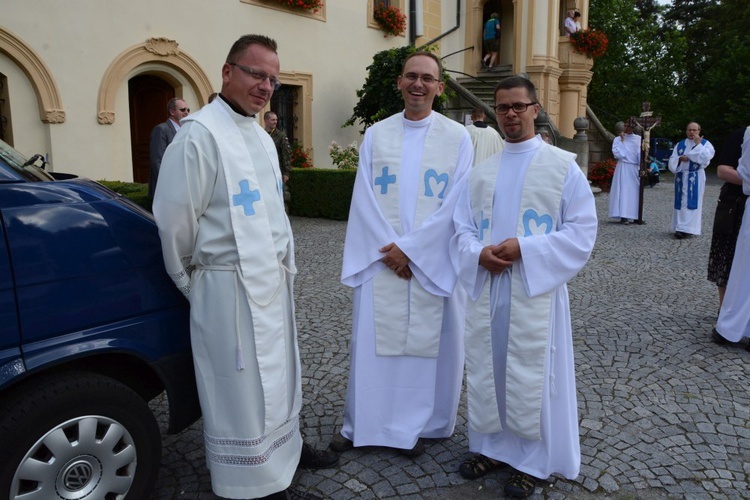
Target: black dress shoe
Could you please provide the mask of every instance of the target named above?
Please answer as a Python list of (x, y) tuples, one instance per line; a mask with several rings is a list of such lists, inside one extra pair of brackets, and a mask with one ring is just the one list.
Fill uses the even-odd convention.
[[(711, 340), (715, 343), (719, 345), (736, 346), (740, 346), (742, 342), (737, 342), (731, 341), (725, 338), (713, 327), (711, 335)], [(750, 343), (747, 348), (750, 352)]]
[(414, 447), (410, 449), (398, 449), (399, 453), (403, 455), (408, 457), (413, 458), (417, 457), (423, 454), (425, 450), (424, 442), (420, 437), (416, 443)]
[(289, 487), (289, 488), (273, 494), (257, 499), (258, 500), (322, 500), (322, 497), (312, 494), (303, 492), (299, 490)]
[(283, 493), (285, 494), (285, 500), (322, 500), (322, 497), (310, 493), (306, 493), (299, 490), (294, 489), (290, 487), (286, 489)]
[(349, 450), (353, 449), (353, 442), (339, 433), (336, 433), (333, 437), (329, 445), (330, 449), (336, 452), (342, 453)]
[(306, 443), (303, 443), (302, 450), (299, 463), (297, 468), (310, 469), (321, 469), (333, 467), (338, 462), (339, 458), (338, 454), (330, 451), (320, 451), (316, 450), (311, 446)]

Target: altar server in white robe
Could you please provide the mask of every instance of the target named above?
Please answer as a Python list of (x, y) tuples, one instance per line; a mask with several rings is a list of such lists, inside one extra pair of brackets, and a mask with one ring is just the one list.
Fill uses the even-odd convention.
[[(716, 329), (722, 337), (732, 342), (739, 342), (744, 337), (750, 337), (750, 198), (747, 198), (742, 222), (724, 298), (721, 307)], [(742, 181), (743, 192), (750, 196), (750, 127), (747, 127), (743, 138), (742, 153), (736, 170)], [(750, 343), (746, 348), (750, 352)]]
[(496, 130), (485, 123), (486, 116), (482, 107), (475, 107), (472, 111), (471, 115), (472, 123), (466, 127), (471, 139), (474, 149), (474, 165), (480, 163), (489, 157), (502, 150), (504, 146), (504, 142), (501, 136)]
[(594, 198), (585, 176), (574, 160), (575, 155), (549, 145), (534, 134), (534, 120), (539, 110), (533, 83), (522, 77), (511, 77), (500, 82), (495, 89), (495, 110), (506, 141), (505, 150), (474, 167), (453, 215), (457, 232), (451, 243), (451, 256), (461, 282), (469, 294), (466, 316), (466, 360), (470, 451), (477, 454), (460, 465), (459, 473), (466, 478), (477, 478), (509, 464), (514, 470), (504, 488), (506, 496), (526, 498), (534, 492), (535, 480), (556, 473), (570, 479), (576, 478), (581, 468), (572, 334), (567, 284), (584, 266), (592, 252), (598, 228)]
[(631, 117), (624, 124), (624, 129), (622, 133), (613, 139), (612, 148), (612, 153), (617, 162), (611, 186), (609, 198), (609, 218), (620, 218), (621, 223), (628, 224), (632, 221), (638, 219), (640, 188), (639, 169), (641, 158), (641, 137), (634, 133), (635, 123)]
[(166, 269), (190, 302), (192, 350), (204, 427), (205, 452), (214, 494), (227, 498), (285, 498), (299, 460), (302, 443), (298, 421), (301, 399), (300, 365), (293, 306), (294, 249), (291, 228), (284, 210), (276, 146), (254, 117), (268, 102), (278, 84), (279, 63), (276, 42), (262, 35), (245, 35), (234, 43), (222, 68), (222, 88), (219, 98), (187, 118), (163, 158), (153, 209), (160, 233)]
[(345, 402), (344, 423), (340, 434), (334, 436), (330, 448), (341, 452), (354, 446), (381, 446), (399, 449), (406, 456), (418, 456), (424, 449), (422, 438), (442, 438), (451, 436), (455, 425), (463, 368), (463, 312), (466, 295), (458, 288), (448, 253), (448, 245), (453, 233), (452, 215), (458, 190), (472, 164), (472, 144), (464, 126), (432, 111), (433, 99), (443, 91), (440, 60), (431, 53), (418, 52), (407, 59), (398, 82), (405, 104), (405, 110), (370, 127), (367, 131), (362, 145), (348, 223), (342, 267), (342, 283), (353, 288), (353, 325), (350, 372)]
[(682, 239), (701, 234), (702, 210), (702, 205), (706, 179), (705, 169), (709, 164), (715, 153), (713, 145), (701, 136), (701, 126), (695, 122), (687, 124), (686, 133), (687, 138), (679, 142), (675, 147), (668, 161), (668, 168), (675, 176), (674, 180), (675, 196), (673, 218), (671, 228), (676, 239)]

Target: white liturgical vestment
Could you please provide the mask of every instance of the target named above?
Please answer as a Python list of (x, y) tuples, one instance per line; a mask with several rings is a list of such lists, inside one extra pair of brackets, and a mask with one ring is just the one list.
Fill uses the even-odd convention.
[[(704, 138), (697, 146), (691, 139), (684, 139), (675, 146), (668, 162), (668, 168), (674, 174), (675, 200), (671, 230), (696, 235), (701, 235), (702, 213), (702, 204), (706, 178), (705, 170), (716, 152), (711, 143)], [(680, 156), (687, 156), (688, 160), (680, 162)]]
[[(344, 421), (341, 434), (359, 446), (373, 445), (411, 450), (418, 438), (437, 438), (451, 436), (455, 425), (463, 367), (463, 313), (465, 294), (458, 289), (448, 253), (448, 244), (453, 233), (452, 214), (460, 184), (464, 182), (472, 162), (472, 143), (463, 126), (435, 112), (421, 121), (409, 121), (400, 113), (378, 123), (368, 129), (361, 147), (359, 164), (347, 228), (342, 270), (342, 283), (354, 288), (350, 376), (347, 388)], [(393, 242), (407, 255), (413, 276), (410, 280), (400, 279), (380, 261), (384, 256), (378, 250)]]
[[(588, 182), (571, 155), (547, 144), (536, 137), (520, 143), (507, 143), (503, 151), (473, 168), (470, 182), (466, 185), (455, 211), (456, 234), (451, 243), (451, 254), (456, 271), (470, 298), (467, 308), (466, 357), (469, 416), (469, 443), (471, 451), (504, 462), (525, 473), (543, 479), (556, 472), (572, 480), (579, 474), (580, 452), (572, 336), (567, 284), (586, 263), (593, 248), (597, 230), (596, 208)], [(518, 238), (522, 258), (500, 275), (494, 275), (478, 264), (481, 249), (490, 244), (496, 245), (510, 238)]]
[(499, 152), (503, 149), (505, 142), (497, 131), (483, 123), (480, 124), (484, 126), (478, 126), (473, 124), (465, 126), (471, 138), (474, 149), (474, 160), (473, 164), (477, 165), (489, 157)]
[[(750, 337), (750, 197), (746, 202), (745, 209), (727, 286), (716, 327), (717, 331), (728, 340), (738, 342), (744, 337)], [(739, 161), (737, 171), (742, 180), (743, 192), (750, 195), (750, 126), (745, 131), (742, 147), (742, 154)]]
[(214, 493), (224, 498), (257, 498), (288, 488), (296, 469), (302, 445), (298, 422), (301, 399), (301, 381), (293, 302), (294, 249), (291, 228), (284, 210), (276, 150), (270, 137), (252, 118), (237, 114), (220, 98), (187, 118), (163, 158), (153, 207), (160, 234), (166, 270), (190, 301), (192, 350), (203, 419), (206, 456)]
[(624, 135), (624, 139), (620, 136), (615, 137), (612, 144), (612, 152), (617, 163), (612, 181), (609, 198), (609, 218), (622, 218), (634, 220), (638, 219), (640, 190), (639, 167), (641, 159), (641, 137), (633, 133)]

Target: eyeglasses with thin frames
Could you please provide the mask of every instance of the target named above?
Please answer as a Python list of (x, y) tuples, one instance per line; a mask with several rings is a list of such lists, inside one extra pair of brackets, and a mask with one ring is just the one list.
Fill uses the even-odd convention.
[(179, 108), (178, 107), (179, 111), (184, 112), (190, 112), (190, 108), (188, 107), (182, 107), (184, 108)]
[(255, 69), (242, 65), (235, 63), (229, 63), (230, 67), (231, 66), (237, 67), (252, 78), (261, 82), (268, 79), (275, 92), (283, 85), (276, 77), (269, 75), (263, 71)]
[(505, 104), (501, 104), (494, 107), (495, 112), (500, 115), (504, 115), (508, 113), (512, 109), (515, 113), (519, 114), (525, 112), (528, 108), (530, 106), (537, 104), (536, 102), (524, 103), (517, 102), (510, 105)]
[(432, 75), (428, 74), (419, 75), (415, 73), (407, 73), (402, 76), (410, 82), (416, 82), (419, 78), (425, 84), (429, 85), (434, 83), (439, 80)]

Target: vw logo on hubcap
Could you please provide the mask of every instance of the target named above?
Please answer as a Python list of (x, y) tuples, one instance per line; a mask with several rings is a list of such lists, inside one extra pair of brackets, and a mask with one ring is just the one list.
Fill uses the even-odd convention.
[(64, 484), (67, 489), (71, 491), (76, 491), (85, 487), (92, 477), (92, 467), (86, 461), (80, 461), (73, 464), (65, 471), (64, 478)]

